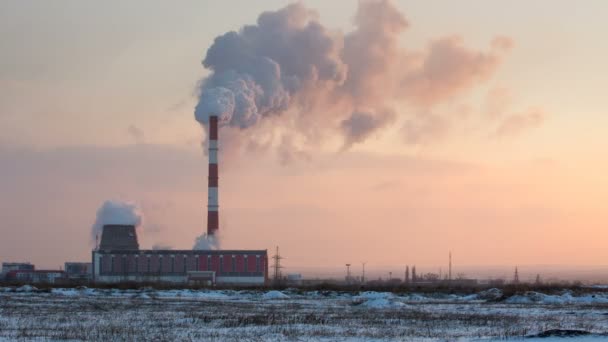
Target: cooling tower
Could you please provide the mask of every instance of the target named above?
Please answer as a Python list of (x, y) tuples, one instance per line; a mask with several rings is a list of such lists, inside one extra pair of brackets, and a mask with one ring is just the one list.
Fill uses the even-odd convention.
[(139, 247), (135, 225), (104, 225), (103, 228), (101, 239), (98, 250), (138, 250)]

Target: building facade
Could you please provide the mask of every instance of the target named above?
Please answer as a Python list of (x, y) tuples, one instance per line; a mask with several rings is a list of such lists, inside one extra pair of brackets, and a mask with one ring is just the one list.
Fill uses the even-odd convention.
[(95, 250), (93, 254), (93, 281), (99, 283), (140, 282), (158, 282), (207, 285), (218, 284), (249, 285), (264, 285), (267, 281), (268, 268), (267, 251), (262, 250), (105, 250)]
[(65, 262), (64, 268), (66, 275), (69, 280), (83, 281), (87, 281), (91, 279), (92, 275), (92, 263), (88, 262)]
[(15, 270), (9, 271), (6, 275), (6, 281), (16, 282), (23, 283), (46, 284), (55, 284), (64, 282), (66, 279), (64, 271), (58, 270)]
[(150, 283), (154, 282), (207, 285), (222, 284), (245, 285), (263, 285), (267, 282), (268, 266), (267, 250), (140, 250), (135, 227), (127, 225), (107, 225), (103, 227), (101, 243), (99, 247), (92, 252), (92, 280), (97, 283), (109, 283), (132, 282)]

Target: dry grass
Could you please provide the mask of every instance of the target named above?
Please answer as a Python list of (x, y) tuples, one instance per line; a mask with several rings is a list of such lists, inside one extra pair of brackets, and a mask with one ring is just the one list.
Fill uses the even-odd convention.
[(402, 340), (421, 338), (445, 339), (486, 337), (491, 336), (500, 338), (526, 335), (552, 329), (577, 329), (602, 333), (606, 331), (604, 312), (608, 312), (608, 305), (565, 306), (510, 305), (499, 303), (424, 303), (387, 309), (372, 309), (353, 304), (352, 300), (333, 297), (310, 299), (304, 298), (288, 300), (236, 299), (222, 301), (178, 298), (162, 299), (117, 298), (113, 296), (67, 297), (46, 293), (21, 294), (6, 293), (0, 295), (0, 337), (21, 340), (41, 339), (103, 341), (166, 341), (173, 340), (246, 341), (307, 340), (347, 338)]

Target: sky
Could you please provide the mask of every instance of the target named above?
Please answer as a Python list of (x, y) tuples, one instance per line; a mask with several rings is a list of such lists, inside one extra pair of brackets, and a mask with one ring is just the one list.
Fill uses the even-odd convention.
[[(222, 247), (238, 249), (280, 249), (288, 268), (337, 267), (367, 261), (369, 267), (400, 267), (407, 264), (434, 269), (445, 264), (450, 249), (459, 265), (486, 267), (524, 265), (607, 265), (608, 173), (607, 139), (603, 129), (608, 123), (608, 99), (605, 95), (608, 51), (605, 1), (509, 1), (376, 1), (399, 13), (399, 17), (374, 17), (372, 10), (357, 16), (359, 0), (319, 1), (303, 1), (298, 6), (316, 10), (313, 21), (319, 21), (338, 48), (347, 45), (359, 26), (381, 27), (358, 36), (365, 43), (345, 52), (329, 52), (333, 62), (339, 60), (345, 79), (324, 89), (333, 79), (292, 95), (292, 101), (310, 101), (306, 111), (293, 104), (279, 115), (262, 116), (261, 122), (246, 130), (228, 126), (221, 128), (220, 192)], [(97, 210), (108, 198), (136, 202), (145, 216), (140, 236), (141, 247), (164, 246), (188, 249), (206, 226), (206, 179), (205, 130), (194, 118), (202, 80), (215, 74), (228, 55), (206, 68), (201, 64), (216, 37), (255, 23), (261, 13), (286, 8), (292, 1), (103, 1), (9, 1), (0, 4), (0, 261), (28, 260), (41, 267), (56, 268), (65, 261), (89, 260), (91, 248), (90, 234)], [(403, 19), (400, 32), (390, 36), (394, 48), (374, 35), (393, 31), (389, 21)], [(371, 124), (373, 131), (356, 130), (360, 122)], [(375, 59), (364, 59), (368, 47)], [(387, 85), (404, 73), (396, 86)]]

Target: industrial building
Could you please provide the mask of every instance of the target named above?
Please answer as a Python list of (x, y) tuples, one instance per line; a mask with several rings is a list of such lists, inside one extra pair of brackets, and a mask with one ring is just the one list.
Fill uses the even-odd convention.
[[(265, 285), (268, 279), (268, 261), (267, 250), (140, 250), (135, 225), (108, 224), (103, 227), (100, 244), (92, 253), (93, 281), (97, 283), (142, 282), (159, 282), (208, 285), (217, 284), (250, 285)], [(209, 153), (208, 186), (207, 235), (210, 241), (215, 241), (219, 227), (218, 147), (218, 115), (209, 115)]]
[(66, 276), (68, 280), (83, 281), (90, 281), (92, 274), (92, 263), (84, 262), (65, 262), (64, 268)]
[(266, 250), (139, 250), (136, 231), (134, 226), (119, 225), (105, 225), (103, 229), (101, 243), (98, 249), (92, 252), (93, 281), (97, 283), (142, 282), (158, 282), (207, 285), (218, 284), (251, 285), (262, 285), (266, 283), (268, 263)]
[(38, 283), (53, 284), (59, 283), (65, 280), (65, 272), (60, 270), (13, 270), (6, 273), (3, 279), (8, 282), (29, 283), (40, 284)]
[[(35, 271), (35, 266), (28, 262), (2, 262), (2, 269), (0, 275), (0, 280), (5, 281), (9, 281), (11, 276), (14, 275), (10, 272), (17, 271)], [(9, 277), (9, 272), (11, 274)]]
[(4, 276), (11, 271), (23, 270), (27, 271), (31, 271), (35, 270), (35, 266), (32, 264), (28, 262), (3, 262), (2, 265), (2, 269), (1, 273), (3, 277)]

